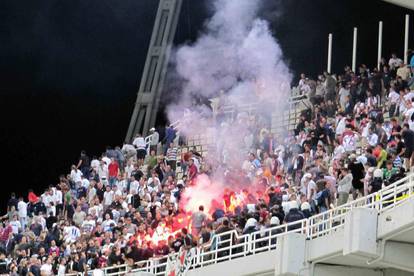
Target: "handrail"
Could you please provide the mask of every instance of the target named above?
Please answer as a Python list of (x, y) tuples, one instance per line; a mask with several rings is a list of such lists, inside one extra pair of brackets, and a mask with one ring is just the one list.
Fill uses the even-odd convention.
[[(410, 174), (375, 193), (360, 198), (322, 213), (313, 216), (309, 218), (269, 228), (259, 230), (249, 234), (240, 235), (236, 230), (234, 230), (214, 235), (209, 243), (201, 246), (197, 247), (195, 256), (192, 261), (190, 269), (201, 267), (232, 259), (275, 249), (277, 239), (289, 233), (300, 233), (305, 235), (309, 239), (313, 239), (331, 233), (344, 225), (346, 214), (356, 208), (372, 208), (377, 210), (381, 213), (400, 204), (410, 198), (414, 196), (414, 174)], [(164, 256), (160, 258), (156, 258), (136, 263), (137, 268), (131, 270), (131, 272), (148, 272), (158, 275), (165, 275), (167, 268), (167, 261), (169, 256)], [(120, 275), (128, 270), (122, 271), (104, 275)], [(179, 253), (173, 253), (172, 257), (177, 257)], [(106, 271), (115, 267), (110, 268), (105, 268)]]

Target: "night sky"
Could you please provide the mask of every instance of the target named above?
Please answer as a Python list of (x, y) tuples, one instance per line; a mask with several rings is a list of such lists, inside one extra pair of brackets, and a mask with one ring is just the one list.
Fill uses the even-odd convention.
[[(71, 164), (76, 162), (81, 150), (85, 149), (90, 156), (100, 154), (107, 145), (113, 146), (123, 144), (134, 105), (158, 4), (158, 0), (57, 0), (29, 1), (1, 0), (0, 8), (0, 113), (2, 158), (1, 177), (3, 192), (0, 197), (3, 208), (11, 190), (26, 196), (28, 187), (39, 193), (46, 186), (56, 183), (59, 175), (68, 172)], [(365, 63), (372, 67), (376, 62), (378, 20), (384, 20), (384, 55), (395, 52), (402, 57), (404, 36), (404, 14), (411, 13), (411, 33), (410, 46), (414, 48), (414, 12), (377, 0), (265, 0), (266, 6), (263, 16), (271, 21), (272, 29), (285, 54), (286, 61), (294, 74), (306, 72), (314, 76), (326, 68), (327, 37), (329, 32), (334, 34), (333, 53), (333, 70), (338, 71), (351, 62), (353, 26), (359, 27), (359, 46), (357, 63)], [(202, 23), (211, 13), (211, 0), (185, 0), (176, 36), (176, 44), (193, 41), (202, 30)], [(161, 115), (159, 124), (165, 122)]]

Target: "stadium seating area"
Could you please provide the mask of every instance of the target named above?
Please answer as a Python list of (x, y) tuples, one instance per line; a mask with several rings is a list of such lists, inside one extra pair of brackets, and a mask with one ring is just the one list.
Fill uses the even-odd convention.
[[(240, 160), (238, 167), (231, 167), (226, 163), (228, 159), (217, 147), (217, 138), (202, 134), (182, 138), (179, 123), (168, 127), (163, 139), (154, 128), (146, 139), (138, 134), (134, 140), (120, 147), (108, 148), (98, 159), (83, 152), (68, 174), (60, 176), (58, 185), (51, 185), (40, 196), (31, 191), (26, 195), (12, 195), (0, 231), (0, 274), (21, 275), (78, 275), (90, 270), (95, 275), (124, 275), (127, 271), (148, 272), (159, 276), (174, 271), (185, 271), (274, 249), (278, 238), (287, 233), (296, 232), (306, 234), (310, 240), (328, 234), (343, 226), (345, 213), (356, 207), (374, 208), (379, 211), (388, 206), (397, 205), (412, 196), (411, 175), (407, 173), (413, 165), (414, 137), (414, 79), (410, 68), (393, 58), (379, 69), (369, 70), (363, 64), (355, 74), (347, 66), (342, 74), (334, 75), (325, 73), (314, 80), (302, 75), (285, 112), (275, 111), (271, 116), (271, 124), (265, 123), (255, 108), (221, 107), (226, 111), (218, 116), (223, 123), (248, 125), (251, 136), (239, 150), (244, 159)], [(221, 170), (224, 187), (220, 197), (194, 210), (188, 208), (187, 193)], [(240, 120), (240, 114), (248, 114), (246, 121)], [(227, 125), (217, 124), (216, 129)]]

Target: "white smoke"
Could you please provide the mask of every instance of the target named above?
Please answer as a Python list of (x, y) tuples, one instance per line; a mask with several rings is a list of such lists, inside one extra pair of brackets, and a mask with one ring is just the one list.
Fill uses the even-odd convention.
[(214, 15), (205, 24), (205, 29), (196, 42), (178, 47), (174, 55), (174, 68), (179, 78), (182, 95), (178, 103), (168, 106), (167, 111), (169, 120), (173, 122), (180, 120), (180, 133), (190, 137), (201, 133), (211, 137), (216, 146), (215, 150), (208, 153), (209, 158), (224, 161), (231, 168), (240, 168), (245, 157), (240, 149), (250, 150), (252, 140), (259, 129), (263, 127), (269, 128), (269, 120), (251, 120), (251, 117), (239, 114), (231, 123), (214, 124), (211, 109), (204, 104), (194, 104), (194, 98), (202, 98), (207, 99), (218, 97), (222, 91), (225, 96), (221, 95), (220, 100), (221, 104), (225, 101), (226, 105), (237, 106), (249, 104), (254, 105), (269, 119), (272, 113), (282, 110), (283, 105), (290, 93), (291, 74), (283, 59), (282, 51), (276, 40), (272, 35), (267, 21), (260, 19), (258, 15), (264, 0), (214, 0)]

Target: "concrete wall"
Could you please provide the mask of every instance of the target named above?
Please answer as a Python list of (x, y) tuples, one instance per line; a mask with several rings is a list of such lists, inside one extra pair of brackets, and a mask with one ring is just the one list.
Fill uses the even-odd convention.
[(186, 276), (214, 276), (229, 275), (233, 276), (250, 275), (274, 275), (274, 268), (276, 261), (275, 251), (270, 251), (233, 260), (219, 263), (214, 265), (210, 265), (205, 267), (192, 270), (187, 272)]

